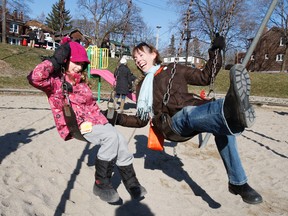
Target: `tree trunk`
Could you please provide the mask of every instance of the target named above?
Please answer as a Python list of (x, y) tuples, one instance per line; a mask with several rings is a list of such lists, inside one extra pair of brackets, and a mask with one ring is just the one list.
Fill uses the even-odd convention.
[(2, 0), (2, 43), (6, 43), (6, 0)]

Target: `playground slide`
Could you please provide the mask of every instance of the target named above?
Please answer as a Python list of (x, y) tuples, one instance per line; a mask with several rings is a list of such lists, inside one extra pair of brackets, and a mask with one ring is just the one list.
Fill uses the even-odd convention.
[[(91, 75), (97, 75), (101, 77), (106, 80), (109, 84), (114, 85), (115, 79), (114, 74), (108, 70), (100, 69), (91, 69), (91, 72), (90, 70)], [(130, 93), (126, 96), (129, 98), (133, 101), (136, 102), (136, 95), (132, 93)]]

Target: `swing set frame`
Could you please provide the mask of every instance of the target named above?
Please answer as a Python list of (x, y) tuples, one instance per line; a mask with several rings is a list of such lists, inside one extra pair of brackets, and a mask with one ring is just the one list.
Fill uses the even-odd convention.
[[(75, 138), (83, 141), (87, 141), (80, 132), (77, 123), (75, 114), (69, 102), (69, 92), (66, 85), (65, 89), (64, 80), (62, 88), (63, 90), (63, 94), (68, 102), (65, 105), (63, 109), (64, 116), (71, 135)], [(168, 104), (170, 96), (170, 90), (172, 86), (173, 79), (175, 75), (176, 71), (176, 66), (178, 62), (178, 57), (182, 49), (182, 44), (184, 40), (185, 35), (185, 31), (187, 31), (188, 25), (188, 21), (190, 18), (192, 8), (193, 0), (190, 0), (189, 6), (186, 15), (186, 19), (184, 24), (185, 28), (182, 32), (181, 39), (179, 43), (178, 51), (175, 58), (174, 63), (173, 69), (171, 73), (171, 77), (168, 84), (166, 93), (163, 96), (163, 103), (165, 106)], [(248, 50), (242, 63), (245, 68), (247, 64), (267, 23), (269, 19), (277, 4), (278, 0), (273, 0), (260, 26), (256, 35), (253, 40), (251, 45)], [(209, 88), (210, 88), (208, 96), (213, 92), (215, 97), (214, 88), (214, 84), (216, 71), (216, 67), (217, 59), (213, 63), (213, 68), (211, 80)], [(199, 134), (199, 148), (205, 147), (212, 133), (207, 133), (203, 140), (202, 138), (202, 134)], [(234, 0), (234, 2), (225, 23), (224, 28), (229, 22), (236, 4), (237, 0)], [(132, 5), (132, 0), (129, 0), (128, 5), (128, 12), (125, 27), (126, 29), (128, 22)], [(124, 34), (121, 43), (122, 45), (124, 41), (126, 34)], [(218, 48), (215, 52), (216, 58), (219, 51)], [(222, 35), (225, 30), (223, 28), (221, 36)], [(192, 137), (185, 139), (185, 141), (192, 138)]]

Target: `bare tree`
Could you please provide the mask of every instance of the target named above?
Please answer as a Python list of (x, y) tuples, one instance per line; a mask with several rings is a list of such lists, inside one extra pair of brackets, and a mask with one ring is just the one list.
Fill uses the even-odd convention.
[(2, 15), (1, 19), (2, 27), (2, 43), (6, 43), (6, 16), (9, 11), (14, 11), (14, 10), (23, 12), (24, 16), (24, 20), (26, 20), (26, 18), (25, 14), (29, 14), (30, 10), (29, 5), (28, 7), (28, 2), (33, 2), (33, 0), (21, 1), (23, 0), (2, 0), (1, 4), (2, 8)]
[[(226, 48), (224, 51), (224, 64), (225, 62), (225, 56), (226, 52), (230, 49), (243, 49), (242, 44), (248, 45), (247, 43), (247, 39), (252, 36), (257, 29), (257, 19), (254, 19), (255, 13), (251, 9), (251, 5), (253, 2), (247, 0), (199, 0), (193, 2), (192, 8), (191, 19), (190, 27), (192, 31), (192, 37), (194, 35), (202, 41), (212, 41), (215, 36), (215, 33), (219, 32), (221, 34), (226, 38)], [(173, 1), (171, 0), (171, 4), (177, 5), (179, 9), (180, 16), (179, 20), (183, 20), (183, 15), (187, 9), (190, 0), (183, 0)]]
[(36, 17), (36, 20), (42, 23), (45, 23), (46, 17), (45, 13), (43, 11), (41, 14)]
[(20, 0), (6, 0), (7, 2), (7, 7), (10, 12), (15, 10), (21, 12), (23, 12), (24, 18), (24, 20), (28, 20), (30, 18), (29, 15), (31, 11), (31, 8), (29, 6), (29, 2), (32, 3), (35, 1), (33, 0), (24, 0), (26, 1)]
[[(96, 41), (97, 45), (100, 45), (104, 39), (109, 37), (113, 34), (116, 38), (118, 33), (118, 35), (123, 35), (124, 33), (131, 34), (136, 29), (140, 29), (139, 23), (143, 24), (142, 18), (137, 15), (140, 13), (137, 13), (138, 8), (134, 5), (131, 7), (129, 7), (129, 1), (125, 0), (78, 0), (78, 5), (81, 10), (82, 8), (82, 16), (85, 23), (90, 25), (92, 23), (94, 24), (93, 28), (94, 34), (93, 34)], [(130, 13), (129, 17), (126, 16)]]
[(130, 33), (136, 38), (137, 43), (142, 42), (144, 42), (155, 45), (156, 38), (155, 35), (155, 30), (151, 26), (147, 26), (144, 22), (143, 24), (137, 24), (137, 27), (133, 29), (134, 30)]
[(92, 40), (92, 44), (95, 44), (96, 42), (96, 38), (94, 37), (95, 33), (94, 29), (95, 23), (94, 25), (93, 21), (88, 20), (87, 18), (82, 18), (84, 19), (76, 19), (72, 20), (72, 24), (73, 28), (77, 28), (78, 29), (85, 34), (90, 36)]

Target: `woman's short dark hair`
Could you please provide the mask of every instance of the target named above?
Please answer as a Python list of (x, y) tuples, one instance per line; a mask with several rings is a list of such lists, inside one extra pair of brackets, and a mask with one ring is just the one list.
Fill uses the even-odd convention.
[(135, 54), (138, 50), (142, 50), (140, 51), (145, 52), (144, 47), (148, 48), (149, 52), (150, 53), (154, 53), (152, 52), (156, 53), (156, 56), (154, 64), (161, 64), (162, 62), (161, 57), (160, 59), (160, 55), (158, 51), (155, 47), (144, 42), (139, 43), (137, 46), (136, 45), (133, 49), (132, 54), (133, 59)]

